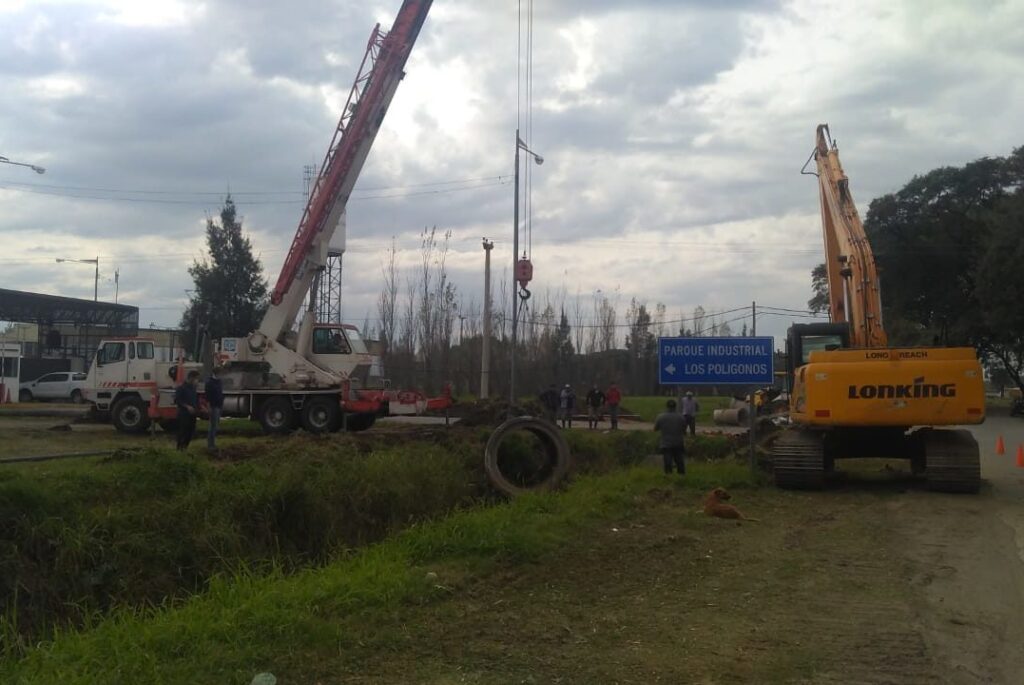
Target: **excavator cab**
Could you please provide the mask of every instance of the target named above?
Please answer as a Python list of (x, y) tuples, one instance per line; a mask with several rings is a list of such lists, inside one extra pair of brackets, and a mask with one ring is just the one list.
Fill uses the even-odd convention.
[(810, 353), (815, 351), (844, 349), (850, 347), (850, 326), (845, 323), (816, 323), (812, 324), (793, 324), (787, 332), (786, 350), (787, 354), (787, 374), (788, 388), (793, 389), (796, 371), (809, 362)]

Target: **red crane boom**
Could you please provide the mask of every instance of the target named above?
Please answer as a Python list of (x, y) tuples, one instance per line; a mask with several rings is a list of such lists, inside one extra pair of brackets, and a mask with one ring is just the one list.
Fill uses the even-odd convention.
[[(404, 75), (403, 69), (432, 4), (432, 0), (405, 0), (389, 33), (382, 32), (378, 23), (371, 34), (364, 57), (320, 171), (271, 297), (272, 307), (281, 305), (297, 281), (301, 280), (311, 266), (317, 268), (315, 248), (331, 238), (323, 232), (333, 233), (338, 217), (346, 204), (399, 81)], [(281, 320), (291, 320), (298, 310), (298, 306)], [(289, 297), (288, 301), (299, 300), (306, 295), (304, 291), (299, 297)]]

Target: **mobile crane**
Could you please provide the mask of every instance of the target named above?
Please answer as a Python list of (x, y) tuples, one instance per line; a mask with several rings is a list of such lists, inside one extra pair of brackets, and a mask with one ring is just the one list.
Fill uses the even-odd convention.
[(951, 492), (977, 492), (980, 484), (979, 447), (969, 431), (932, 427), (977, 424), (984, 422), (985, 398), (981, 365), (973, 348), (889, 348), (882, 318), (879, 276), (874, 256), (850, 192), (849, 183), (827, 124), (818, 126), (812, 158), (816, 161), (829, 291), (830, 323), (792, 325), (787, 334), (791, 426), (772, 443), (775, 483), (783, 488), (822, 488), (837, 458), (865, 458), (910, 459), (914, 472), (923, 473), (929, 489)]
[[(404, 67), (432, 5), (432, 0), (404, 0), (390, 32), (383, 32), (378, 23), (373, 30), (355, 80), (270, 299), (269, 307), (258, 329), (244, 338), (224, 338), (216, 343), (216, 363), (220, 365), (225, 397), (223, 415), (256, 418), (267, 433), (285, 433), (299, 424), (312, 433), (337, 430), (344, 415), (349, 430), (367, 429), (391, 398), (401, 398), (391, 391), (360, 388), (374, 361), (354, 326), (315, 322), (313, 302), (304, 313), (301, 309), (315, 278), (325, 268), (330, 241), (344, 215), (346, 204), (404, 73)], [(171, 392), (182, 371), (154, 361), (151, 340), (103, 340), (91, 369), (86, 396), (101, 410), (110, 410), (115, 426), (126, 432), (145, 430), (152, 418), (170, 421), (174, 411)], [(291, 329), (302, 312), (297, 334)], [(440, 404), (451, 398), (441, 398), (433, 403)]]

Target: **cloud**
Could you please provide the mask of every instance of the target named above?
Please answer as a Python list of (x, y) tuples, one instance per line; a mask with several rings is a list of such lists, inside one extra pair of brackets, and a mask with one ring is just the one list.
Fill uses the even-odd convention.
[[(862, 213), (871, 199), (934, 167), (1008, 152), (1023, 142), (1011, 124), (1024, 116), (1024, 5), (1014, 2), (994, 3), (983, 12), (961, 2), (763, 2), (565, 0), (536, 4), (533, 118), (529, 141), (547, 160), (532, 170), (534, 288), (538, 293), (616, 291), (623, 309), (631, 297), (666, 303), (670, 313), (704, 306), (724, 310), (757, 299), (776, 306), (800, 306), (809, 296), (809, 270), (821, 257), (816, 184), (798, 173), (812, 146), (815, 124), (831, 122)], [(144, 323), (174, 324), (190, 283), (186, 268), (202, 248), (204, 222), (231, 189), (272, 283), (301, 214), (302, 166), (321, 161), (374, 23), (389, 24), (399, 2), (224, 0), (139, 2), (0, 2), (1, 155), (47, 166), (46, 176), (0, 165), (3, 286), (91, 297), (89, 269), (55, 264), (54, 257), (99, 254), (105, 274), (121, 269), (121, 300), (140, 304)], [(483, 235), (497, 240), (495, 279), (511, 264), (512, 154), (516, 123), (516, 5), (453, 0), (435, 4), (349, 206), (349, 251), (345, 259), (345, 313), (358, 320), (374, 309), (383, 252), (394, 235), (410, 267), (424, 225), (452, 229), (451, 275), (466, 298), (479, 298)], [(780, 319), (766, 329), (780, 336), (786, 322)]]

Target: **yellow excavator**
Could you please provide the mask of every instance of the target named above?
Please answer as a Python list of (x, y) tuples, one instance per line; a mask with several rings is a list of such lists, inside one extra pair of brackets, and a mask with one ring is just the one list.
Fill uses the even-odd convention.
[(914, 473), (923, 474), (929, 489), (950, 492), (977, 492), (980, 483), (979, 448), (970, 431), (935, 427), (983, 423), (985, 416), (985, 397), (982, 370), (974, 348), (889, 347), (883, 324), (878, 270), (827, 123), (817, 127), (815, 148), (807, 164), (816, 161), (830, 301), (830, 323), (792, 325), (787, 334), (787, 367), (791, 426), (783, 431), (772, 446), (774, 478), (779, 487), (815, 489), (825, 486), (837, 458), (909, 459)]

